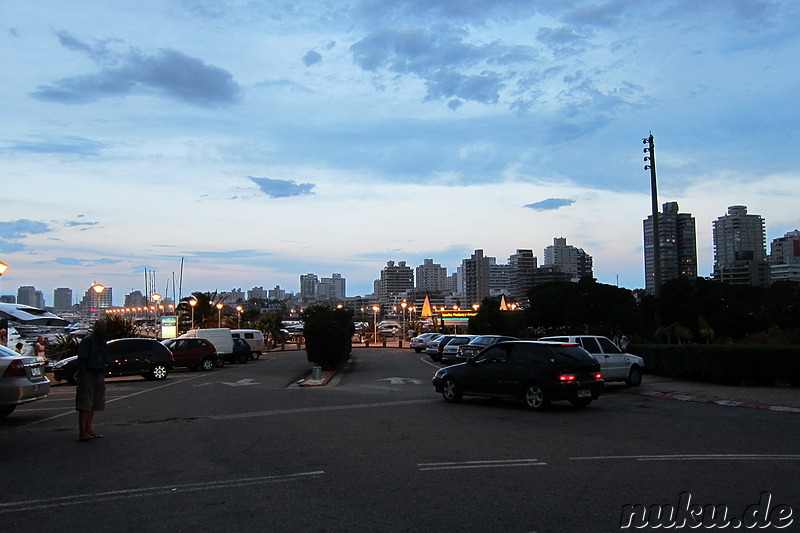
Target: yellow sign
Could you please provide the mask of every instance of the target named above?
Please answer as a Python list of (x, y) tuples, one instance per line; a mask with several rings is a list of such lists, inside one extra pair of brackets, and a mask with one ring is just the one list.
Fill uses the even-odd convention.
[(450, 311), (444, 310), (439, 312), (440, 318), (447, 319), (467, 319), (476, 316), (478, 312), (471, 310), (454, 310)]

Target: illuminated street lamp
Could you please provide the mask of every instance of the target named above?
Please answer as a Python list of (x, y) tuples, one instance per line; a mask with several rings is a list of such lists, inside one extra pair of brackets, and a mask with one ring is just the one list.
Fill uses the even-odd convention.
[(243, 307), (240, 305), (239, 304), (236, 308), (237, 314), (237, 329), (241, 328), (240, 327), (241, 313), (242, 315)]
[(191, 328), (189, 329), (194, 329), (194, 309), (198, 302), (197, 300), (193, 298), (188, 301), (189, 304), (191, 308)]
[(406, 309), (408, 304), (407, 304), (406, 300), (403, 300), (401, 304), (403, 315), (402, 330), (402, 338), (405, 338), (406, 322), (406, 314), (405, 316)]
[(0, 262), (0, 275), (1, 277), (8, 267), (8, 265), (3, 262)]
[(104, 291), (106, 287), (100, 284), (96, 284), (92, 286), (92, 288), (96, 293), (97, 297), (97, 308), (98, 314), (99, 316), (100, 308), (100, 294)]
[(221, 303), (217, 303), (216, 306), (218, 310), (218, 327), (221, 328), (221, 311), (224, 307), (224, 304), (220, 302)]
[(372, 308), (374, 316), (373, 320), (374, 326), (374, 342), (377, 342), (377, 314), (379, 310), (379, 306), (373, 306)]

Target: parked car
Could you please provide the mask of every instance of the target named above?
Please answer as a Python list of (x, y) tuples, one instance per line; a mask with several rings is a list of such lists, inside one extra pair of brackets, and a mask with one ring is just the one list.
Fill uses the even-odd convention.
[[(162, 380), (166, 379), (170, 370), (175, 366), (173, 356), (169, 349), (154, 339), (136, 338), (113, 339), (107, 343), (108, 349), (109, 363), (107, 376), (117, 376), (140, 375), (147, 379)], [(78, 369), (77, 355), (57, 362), (53, 367), (54, 378), (58, 381), (67, 381), (72, 384), (76, 384)]]
[(473, 356), (478, 354), (482, 350), (489, 346), (499, 342), (520, 340), (512, 336), (490, 335), (479, 335), (472, 339), (469, 343), (460, 345), (458, 348), (458, 352), (455, 359), (459, 362), (463, 362)]
[(441, 336), (441, 334), (437, 333), (424, 333), (414, 337), (408, 342), (410, 346), (415, 352), (420, 353), (425, 350), (429, 341), (436, 337)]
[(432, 380), (435, 391), (441, 393), (446, 402), (458, 403), (464, 395), (470, 395), (503, 398), (522, 399), (530, 410), (545, 410), (552, 401), (567, 400), (577, 407), (585, 407), (600, 396), (604, 384), (599, 362), (576, 344), (549, 343), (534, 341), (511, 341), (494, 344), (466, 362), (443, 368), (436, 372)]
[(441, 351), (441, 362), (447, 364), (453, 364), (457, 362), (457, 355), (460, 347), (467, 344), (477, 336), (464, 334), (462, 335), (456, 335), (448, 342), (444, 346)]
[(255, 360), (259, 358), (266, 349), (266, 344), (263, 332), (252, 329), (238, 329), (230, 331), (233, 338), (242, 338), (249, 344), (251, 351), (251, 359)]
[(218, 354), (224, 357), (227, 361), (233, 353), (233, 337), (230, 328), (204, 328), (202, 329), (192, 329), (180, 336), (183, 337), (193, 337), (206, 339), (214, 345)]
[(645, 365), (641, 357), (631, 354), (625, 353), (610, 340), (601, 336), (583, 335), (579, 336), (558, 336), (542, 338), (541, 341), (561, 342), (578, 344), (599, 361), (605, 381), (623, 381), (630, 386), (637, 386), (641, 384), (642, 378), (642, 371)]
[(50, 391), (50, 383), (45, 374), (45, 362), (41, 357), (23, 356), (4, 346), (0, 345), (0, 418), (8, 416), (16, 409), (17, 405), (38, 400), (47, 396)]
[(425, 350), (426, 354), (434, 361), (441, 361), (441, 357), (442, 351), (444, 347), (455, 335), (442, 335), (442, 336), (435, 338), (428, 342), (428, 344)]
[(185, 367), (191, 370), (200, 369), (206, 371), (224, 365), (224, 359), (217, 354), (216, 348), (209, 340), (198, 338), (190, 338), (180, 337), (162, 341), (162, 344), (168, 348), (172, 353), (175, 367)]
[(249, 344), (244, 339), (238, 338), (233, 338), (233, 349), (232, 353), (223, 355), (225, 361), (232, 362), (245, 363), (252, 358), (252, 351)]

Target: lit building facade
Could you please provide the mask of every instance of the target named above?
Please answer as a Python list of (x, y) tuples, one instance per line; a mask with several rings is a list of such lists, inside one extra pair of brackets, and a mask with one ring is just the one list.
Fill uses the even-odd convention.
[(759, 215), (747, 214), (747, 206), (737, 205), (728, 207), (728, 213), (713, 222), (714, 262), (714, 280), (735, 284), (748, 284), (756, 286), (767, 286), (770, 282), (770, 269), (767, 260), (765, 223), (763, 218)]
[[(664, 203), (659, 217), (661, 282), (677, 278), (693, 280), (697, 278), (697, 262), (696, 223), (694, 217), (688, 213), (679, 213), (679, 207), (677, 202)], [(653, 294), (655, 285), (653, 223), (652, 215), (643, 221), (644, 237), (645, 265), (645, 287), (647, 293)]]

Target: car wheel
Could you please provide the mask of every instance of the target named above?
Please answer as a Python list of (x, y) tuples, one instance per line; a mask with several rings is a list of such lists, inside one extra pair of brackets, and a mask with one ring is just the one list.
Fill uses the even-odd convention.
[(214, 368), (214, 364), (213, 360), (209, 357), (205, 357), (201, 362), (200, 369), (204, 371), (208, 371)]
[(250, 355), (246, 353), (243, 353), (239, 355), (239, 357), (238, 362), (242, 364), (247, 363), (247, 361), (250, 359)]
[(571, 399), (570, 402), (574, 407), (581, 408), (588, 406), (592, 402), (592, 398), (580, 398), (576, 399)]
[(456, 403), (460, 402), (463, 396), (463, 393), (458, 385), (453, 378), (446, 378), (443, 384), (442, 393), (444, 400), (451, 403)]
[(550, 400), (544, 389), (539, 384), (531, 384), (526, 387), (524, 398), (526, 404), (529, 409), (536, 411), (544, 410), (549, 406)]
[(225, 362), (224, 357), (220, 356), (219, 356), (215, 364), (215, 365), (217, 368), (221, 368), (224, 366)]
[(72, 385), (77, 385), (78, 381), (79, 369), (76, 367), (66, 378), (67, 382), (71, 384)]
[(631, 386), (639, 386), (642, 381), (642, 372), (638, 366), (633, 366), (630, 370), (628, 378), (625, 381), (626, 385)]
[(165, 364), (158, 363), (152, 367), (149, 375), (151, 379), (158, 380), (163, 380), (167, 378), (168, 374), (168, 369)]
[(421, 353), (422, 349), (420, 348), (414, 348), (414, 349), (416, 353)]
[(261, 351), (251, 352), (250, 359), (253, 360), (257, 360), (260, 358), (261, 354)]
[(0, 407), (0, 418), (2, 418), (8, 416), (15, 410), (16, 406), (17, 405), (7, 405), (9, 406), (4, 406)]

